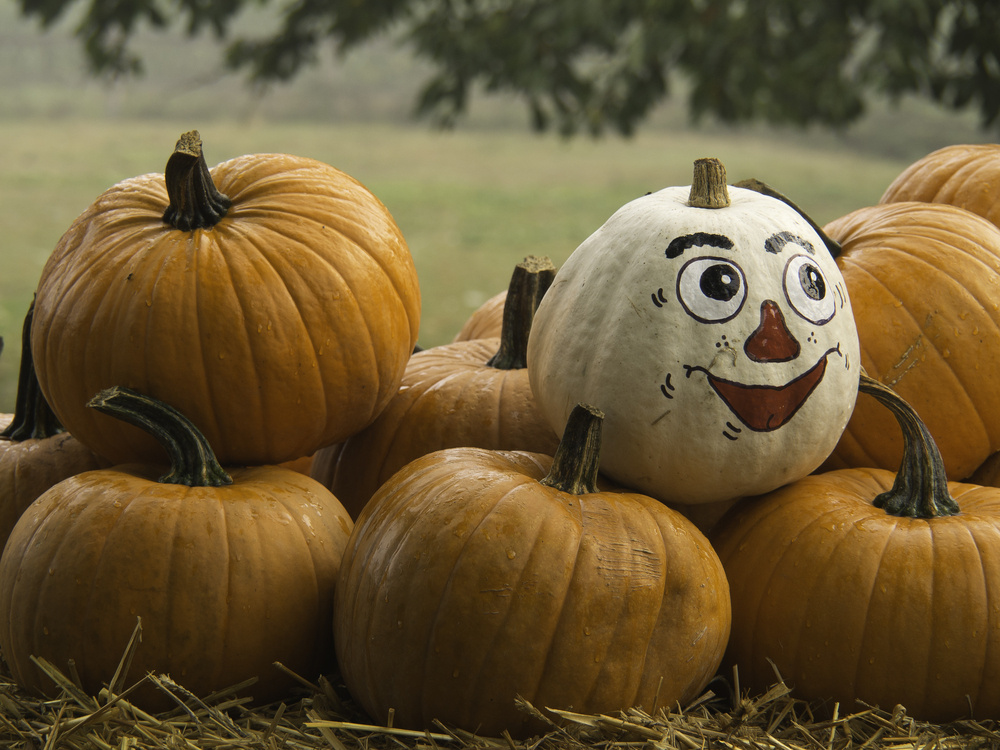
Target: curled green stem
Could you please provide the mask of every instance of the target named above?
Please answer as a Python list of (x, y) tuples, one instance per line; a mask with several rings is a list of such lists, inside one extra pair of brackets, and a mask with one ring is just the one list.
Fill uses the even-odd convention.
[(233, 479), (220, 465), (205, 437), (189, 419), (168, 404), (129, 388), (117, 386), (100, 391), (86, 405), (99, 411), (141, 428), (154, 437), (166, 449), (172, 469), (159, 478), (158, 482), (196, 486), (219, 486), (231, 484)]
[(865, 374), (862, 374), (859, 387), (860, 392), (873, 396), (893, 413), (903, 432), (904, 448), (902, 460), (893, 485), (889, 490), (877, 496), (872, 504), (895, 516), (926, 519), (935, 517), (954, 515), (960, 512), (960, 508), (950, 493), (945, 467), (939, 451), (928, 429), (911, 406), (889, 387)]

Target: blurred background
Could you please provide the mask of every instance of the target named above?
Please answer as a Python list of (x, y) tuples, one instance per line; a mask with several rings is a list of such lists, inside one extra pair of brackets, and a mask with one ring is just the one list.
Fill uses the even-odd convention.
[[(209, 166), (245, 152), (282, 152), (322, 159), (359, 179), (387, 205), (405, 234), (416, 262), (424, 300), (420, 344), (426, 347), (449, 341), (476, 307), (506, 286), (515, 264), (528, 254), (548, 256), (558, 265), (621, 204), (654, 189), (689, 183), (693, 159), (713, 155), (725, 162), (731, 182), (754, 176), (786, 194), (821, 224), (876, 201), (894, 177), (909, 163), (945, 144), (995, 141), (996, 134), (981, 129), (975, 112), (947, 110), (922, 99), (873, 100), (862, 118), (839, 129), (760, 124), (727, 125), (708, 117), (693, 126), (683, 98), (683, 82), (674, 84), (673, 95), (653, 109), (631, 137), (534, 132), (523, 101), (474, 88), (465, 113), (446, 131), (412, 115), (420, 90), (433, 70), (384, 34), (342, 56), (320, 50), (318, 64), (304, 69), (287, 82), (260, 89), (225, 67), (220, 44), (209, 34), (139, 32), (133, 45), (144, 56), (145, 74), (112, 82), (89, 74), (72, 13), (44, 30), (37, 20), (23, 18), (17, 3), (0, 2), (0, 136), (0, 333), (6, 345), (0, 357), (0, 412), (12, 412), (22, 322), (43, 264), (59, 237), (96, 196), (122, 179), (147, 172), (161, 172), (179, 134), (192, 128), (200, 130)], [(270, 23), (266, 8), (241, 20), (250, 27)]]

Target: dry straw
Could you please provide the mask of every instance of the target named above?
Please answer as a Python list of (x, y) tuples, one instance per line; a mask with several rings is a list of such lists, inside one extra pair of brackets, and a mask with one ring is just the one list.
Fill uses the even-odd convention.
[[(914, 721), (899, 705), (891, 712), (863, 705), (851, 708), (816, 706), (797, 700), (781, 680), (761, 696), (741, 695), (737, 681), (715, 680), (724, 696), (710, 690), (691, 705), (647, 712), (634, 709), (615, 715), (591, 715), (555, 710), (546, 715), (523, 700), (519, 707), (544, 720), (551, 731), (527, 741), (504, 737), (486, 738), (439, 724), (427, 732), (373, 725), (352, 704), (346, 690), (323, 677), (315, 683), (293, 674), (302, 689), (286, 702), (252, 707), (249, 698), (235, 697), (253, 683), (245, 683), (209, 696), (197, 697), (166, 676), (149, 674), (138, 683), (125, 687), (121, 683), (138, 639), (134, 637), (115, 676), (98, 697), (88, 696), (70, 675), (43, 660), (35, 660), (59, 688), (57, 697), (44, 699), (24, 693), (5, 672), (0, 673), (0, 748), (7, 750), (127, 750), (131, 748), (163, 748), (169, 750), (356, 750), (456, 750), (460, 749), (539, 750), (694, 750), (710, 748), (796, 750), (971, 750), (1000, 749), (1000, 729), (995, 722), (963, 721), (941, 726)], [(129, 694), (147, 680), (172, 697), (178, 706), (174, 710), (152, 716), (129, 703)]]

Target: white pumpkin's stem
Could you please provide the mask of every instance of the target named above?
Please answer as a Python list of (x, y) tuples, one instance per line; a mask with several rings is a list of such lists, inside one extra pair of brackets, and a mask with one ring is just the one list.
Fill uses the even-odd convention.
[(167, 163), (164, 176), (169, 200), (169, 204), (163, 215), (163, 221), (182, 231), (211, 228), (225, 216), (231, 204), (231, 199), (216, 188), (204, 158), (200, 134), (194, 130), (183, 134), (178, 141), (172, 154)]
[(726, 207), (730, 205), (730, 199), (727, 184), (726, 170), (721, 161), (716, 158), (702, 158), (694, 162), (693, 178), (688, 203), (692, 207), (717, 209)]
[(597, 481), (600, 459), (604, 413), (595, 407), (585, 404), (579, 404), (571, 412), (556, 450), (549, 473), (541, 480), (542, 484), (553, 487), (569, 494), (577, 495), (598, 492)]
[(88, 402), (87, 406), (141, 428), (158, 440), (167, 452), (171, 466), (171, 471), (159, 478), (158, 482), (196, 486), (219, 486), (231, 484), (233, 480), (218, 462), (206, 438), (190, 420), (176, 409), (161, 401), (126, 387), (116, 386), (101, 391)]
[(926, 519), (941, 516), (956, 515), (960, 510), (958, 504), (950, 494), (945, 467), (939, 451), (928, 429), (911, 406), (888, 386), (862, 373), (858, 391), (874, 397), (892, 412), (903, 432), (904, 442), (903, 457), (892, 488), (876, 497), (872, 504), (895, 516)]
[(523, 369), (527, 367), (527, 343), (535, 311), (555, 276), (556, 268), (548, 257), (529, 256), (516, 265), (510, 281), (504, 305), (499, 347), (497, 352), (486, 364), (490, 367), (506, 370)]

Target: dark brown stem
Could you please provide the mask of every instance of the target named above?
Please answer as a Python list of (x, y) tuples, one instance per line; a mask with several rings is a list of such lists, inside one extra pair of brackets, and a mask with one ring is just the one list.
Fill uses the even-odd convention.
[(840, 256), (842, 248), (839, 242), (832, 238), (804, 211), (796, 204), (784, 195), (761, 181), (754, 178), (749, 178), (734, 184), (734, 187), (746, 188), (783, 202), (800, 214), (822, 239), (832, 257), (836, 258)]
[(21, 356), (16, 394), (14, 415), (11, 422), (0, 434), (0, 438), (18, 442), (30, 439), (44, 439), (62, 433), (64, 429), (42, 392), (33, 363), (30, 334), (34, 309), (33, 299), (24, 320), (22, 329)]
[(550, 259), (543, 257), (529, 256), (516, 265), (510, 281), (504, 305), (498, 352), (485, 364), (493, 368), (507, 370), (522, 369), (527, 366), (527, 343), (534, 315), (539, 303), (555, 277), (556, 269)]
[(873, 396), (893, 413), (903, 432), (904, 444), (903, 457), (892, 488), (876, 497), (872, 503), (893, 516), (927, 519), (935, 517), (955, 515), (960, 512), (958, 504), (950, 495), (945, 467), (938, 449), (930, 433), (913, 408), (892, 389), (867, 375), (862, 373), (859, 388), (860, 392)]
[(182, 231), (211, 228), (225, 216), (231, 204), (230, 198), (219, 191), (215, 186), (203, 155), (202, 144), (198, 131), (189, 131), (180, 137), (167, 163), (164, 176), (169, 200), (169, 204), (163, 215), (163, 221)]
[(598, 492), (597, 481), (599, 469), (604, 413), (597, 408), (586, 404), (579, 404), (571, 412), (553, 459), (553, 463), (546, 477), (541, 480), (542, 484), (553, 487), (567, 493), (577, 495)]
[(717, 209), (726, 207), (730, 205), (730, 199), (726, 182), (727, 178), (725, 168), (721, 161), (715, 158), (702, 158), (694, 162), (693, 178), (688, 203), (692, 207)]
[(88, 406), (141, 428), (154, 437), (166, 449), (171, 465), (171, 471), (159, 478), (158, 482), (196, 486), (218, 486), (232, 484), (232, 478), (221, 466), (204, 436), (190, 420), (174, 408), (158, 400), (128, 388), (115, 386), (101, 391), (88, 402)]

